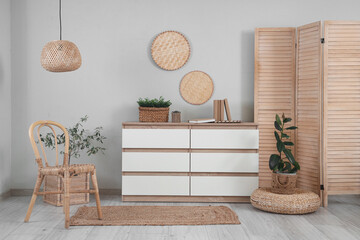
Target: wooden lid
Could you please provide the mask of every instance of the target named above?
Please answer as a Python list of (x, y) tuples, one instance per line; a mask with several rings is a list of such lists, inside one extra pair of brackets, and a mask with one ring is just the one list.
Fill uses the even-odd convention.
[(213, 81), (209, 75), (201, 71), (193, 71), (186, 74), (183, 78), (180, 84), (180, 91), (181, 95), (186, 102), (196, 105), (200, 105), (208, 101), (211, 97), (213, 93), (214, 87)]
[(154, 40), (152, 44), (151, 50), (151, 54), (154, 61), (159, 67), (165, 70), (176, 70), (182, 67), (188, 60), (190, 56), (190, 45), (188, 41), (185, 36), (178, 32), (174, 31), (167, 31), (159, 34)]

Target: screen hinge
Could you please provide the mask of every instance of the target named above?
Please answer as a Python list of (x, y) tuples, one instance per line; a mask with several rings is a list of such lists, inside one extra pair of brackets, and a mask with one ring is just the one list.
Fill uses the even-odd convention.
[(320, 185), (320, 190), (324, 190), (324, 185)]
[(321, 38), (321, 42), (322, 44), (325, 43), (325, 39), (323, 38)]

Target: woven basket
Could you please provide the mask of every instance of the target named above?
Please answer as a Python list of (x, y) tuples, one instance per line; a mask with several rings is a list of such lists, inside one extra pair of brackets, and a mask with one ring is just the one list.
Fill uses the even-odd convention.
[(295, 174), (286, 174), (272, 173), (272, 177), (271, 190), (273, 193), (282, 194), (295, 194), (296, 184), (297, 175)]
[[(72, 177), (70, 182), (70, 186), (71, 190), (90, 190), (89, 177), (89, 173), (81, 173)], [(55, 176), (47, 175), (49, 176), (45, 176), (44, 187), (44, 191), (63, 191), (63, 181), (61, 177)], [(70, 195), (70, 205), (82, 204), (89, 203), (89, 193), (74, 193)], [(64, 198), (63, 194), (47, 194), (49, 195), (44, 195), (43, 200), (45, 202), (57, 206), (63, 206)]]
[(254, 207), (264, 211), (283, 214), (304, 214), (314, 212), (319, 208), (321, 203), (318, 195), (313, 192), (297, 188), (294, 194), (289, 195), (283, 194), (278, 194), (272, 193), (271, 188), (261, 188), (255, 190), (252, 194), (250, 198), (251, 203)]
[(169, 107), (165, 108), (144, 107), (139, 107), (139, 121), (142, 122), (168, 122), (169, 114)]

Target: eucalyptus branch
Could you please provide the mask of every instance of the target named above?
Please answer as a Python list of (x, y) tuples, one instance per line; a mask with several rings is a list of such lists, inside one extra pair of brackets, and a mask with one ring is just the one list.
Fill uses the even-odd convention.
[[(73, 127), (67, 128), (69, 135), (69, 161), (71, 157), (79, 158), (84, 150), (88, 156), (98, 154), (96, 153), (100, 152), (104, 154), (106, 148), (101, 146), (106, 138), (102, 134), (103, 127), (97, 127), (91, 132), (83, 128), (83, 124), (88, 120), (88, 115), (82, 117), (79, 122), (74, 125)], [(44, 144), (44, 146), (51, 149), (55, 149), (55, 137), (53, 133), (48, 133), (45, 135), (40, 134), (40, 139)], [(58, 145), (65, 144), (65, 136), (63, 132), (62, 134), (58, 135), (56, 139)], [(62, 151), (59, 153), (64, 154), (64, 152)]]

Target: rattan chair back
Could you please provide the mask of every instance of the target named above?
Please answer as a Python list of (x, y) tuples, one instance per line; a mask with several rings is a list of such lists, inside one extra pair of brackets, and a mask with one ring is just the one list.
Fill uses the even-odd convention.
[(68, 159), (69, 149), (69, 136), (68, 132), (64, 126), (56, 122), (52, 121), (45, 120), (41, 120), (32, 124), (29, 129), (29, 134), (30, 142), (32, 146), (36, 159), (37, 164), (38, 163), (39, 167), (43, 167), (44, 165), (37, 146), (34, 136), (34, 129), (38, 128), (37, 129), (36, 132), (38, 140), (39, 143), (41, 148), (42, 154), (44, 158), (44, 162), (46, 167), (49, 167), (49, 165), (43, 144), (41, 140), (40, 133), (41, 128), (45, 126), (51, 129), (52, 132), (55, 138), (54, 141), (55, 141), (56, 159), (56, 166), (59, 166), (59, 156), (57, 139), (57, 135), (55, 130), (54, 127), (56, 127), (62, 130), (65, 136), (64, 158), (64, 165), (68, 164), (67, 157)]

